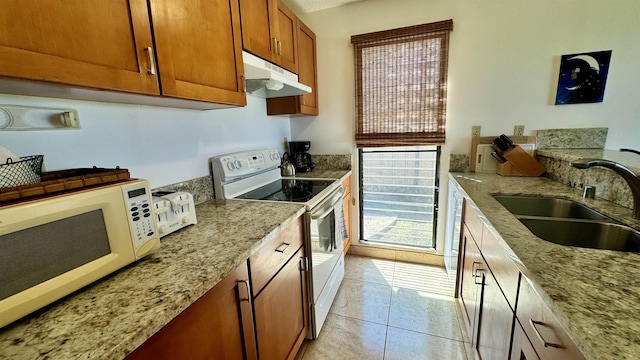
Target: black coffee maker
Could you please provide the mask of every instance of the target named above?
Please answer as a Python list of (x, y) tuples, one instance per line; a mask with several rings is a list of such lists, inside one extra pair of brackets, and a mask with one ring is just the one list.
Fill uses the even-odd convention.
[(293, 142), (289, 142), (289, 149), (291, 160), (295, 167), (297, 172), (308, 172), (312, 171), (315, 165), (313, 163), (311, 158), (311, 154), (307, 152), (310, 148), (310, 141), (295, 141)]

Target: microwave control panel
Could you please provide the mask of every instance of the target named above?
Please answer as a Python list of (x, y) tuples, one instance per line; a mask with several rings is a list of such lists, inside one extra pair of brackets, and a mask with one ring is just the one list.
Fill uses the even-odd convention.
[(134, 244), (134, 248), (138, 249), (150, 240), (158, 238), (158, 236), (153, 214), (152, 197), (149, 189), (145, 186), (138, 186), (134, 188), (124, 188), (124, 198), (127, 208), (127, 213), (132, 237)]

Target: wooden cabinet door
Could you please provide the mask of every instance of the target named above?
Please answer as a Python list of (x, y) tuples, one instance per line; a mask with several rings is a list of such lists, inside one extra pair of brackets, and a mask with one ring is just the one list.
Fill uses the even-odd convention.
[(139, 360), (210, 359), (257, 359), (257, 355), (254, 326), (248, 282), (248, 271), (246, 263), (244, 263), (216, 285), (127, 357), (128, 360)]
[(313, 88), (311, 93), (298, 96), (280, 97), (267, 99), (267, 115), (318, 115), (317, 68), (316, 43), (316, 36), (302, 21), (298, 20), (298, 72), (299, 82)]
[(478, 326), (478, 340), (476, 348), (480, 358), (485, 360), (500, 359), (508, 359), (511, 340), (512, 326), (514, 319), (514, 314), (509, 304), (498, 285), (498, 283), (492, 273), (486, 268), (482, 271), (483, 281), (482, 298), (480, 306), (480, 313)]
[(277, 55), (277, 63), (284, 68), (294, 73), (298, 74), (298, 61), (299, 57), (298, 52), (298, 24), (297, 18), (293, 12), (280, 0), (277, 0), (277, 38), (278, 42)]
[(167, 0), (150, 0), (159, 71), (161, 77), (162, 95), (179, 98), (237, 105), (246, 105), (246, 97), (244, 91), (244, 70), (243, 66), (239, 9), (237, 0), (185, 0), (181, 1)]
[(303, 265), (304, 260), (304, 246), (296, 253), (254, 300), (256, 330), (259, 355), (259, 359), (293, 359), (297, 352), (308, 330), (308, 297), (306, 272)]
[(348, 251), (351, 244), (351, 240), (350, 215), (350, 194), (346, 194), (344, 198), (343, 199), (343, 206), (347, 233), (348, 237), (343, 243), (344, 250), (344, 254), (346, 255)]
[(348, 237), (343, 243), (344, 250), (344, 254), (347, 255), (348, 250), (351, 244), (351, 238), (352, 240), (351, 231), (351, 215), (350, 196), (351, 192), (350, 179), (349, 175), (342, 183), (343, 188), (345, 189), (345, 193), (343, 197), (343, 209), (345, 217), (346, 228)]
[(242, 40), (244, 49), (262, 58), (273, 62), (277, 62), (277, 29), (276, 25), (277, 13), (277, 0), (239, 0), (242, 23)]
[(509, 360), (540, 360), (531, 343), (524, 332), (518, 321), (516, 321), (514, 325), (514, 332), (512, 346), (512, 351)]
[(38, 0), (3, 0), (0, 15), (0, 75), (22, 79), (52, 82), (69, 85), (156, 95), (160, 93), (157, 75), (150, 74), (153, 58), (153, 44), (146, 0), (114, 1), (97, 1), (75, 0), (56, 1)]
[(461, 277), (460, 299), (462, 303), (463, 315), (471, 343), (475, 345), (477, 342), (477, 332), (475, 328), (479, 314), (478, 308), (480, 297), (481, 283), (478, 280), (478, 271), (481, 267), (482, 263), (482, 259), (478, 248), (474, 240), (471, 236), (466, 226), (463, 226), (462, 241), (464, 250)]
[(302, 101), (300, 111), (301, 114), (310, 115), (318, 115), (317, 70), (316, 36), (303, 22), (298, 22), (298, 42), (299, 64), (299, 82), (300, 82), (312, 88), (312, 93), (301, 95)]

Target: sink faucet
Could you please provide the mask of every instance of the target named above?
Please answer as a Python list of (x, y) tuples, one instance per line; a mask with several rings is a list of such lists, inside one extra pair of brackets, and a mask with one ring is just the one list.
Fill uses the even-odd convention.
[(640, 151), (634, 149), (622, 148), (619, 150), (622, 152), (629, 152), (634, 153), (640, 155)]
[(633, 207), (633, 219), (640, 219), (640, 176), (621, 164), (612, 161), (601, 159), (579, 159), (579, 160), (571, 162), (571, 166), (580, 169), (585, 169), (596, 166), (608, 168), (616, 172), (624, 178), (630, 187), (633, 197), (634, 204)]

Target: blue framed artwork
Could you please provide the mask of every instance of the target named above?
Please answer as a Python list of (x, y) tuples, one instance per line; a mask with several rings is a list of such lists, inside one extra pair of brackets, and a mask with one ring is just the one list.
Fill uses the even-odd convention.
[(603, 102), (604, 93), (610, 62), (612, 50), (604, 51), (575, 54), (565, 55), (561, 56), (560, 70), (555, 105), (583, 103), (594, 103)]

